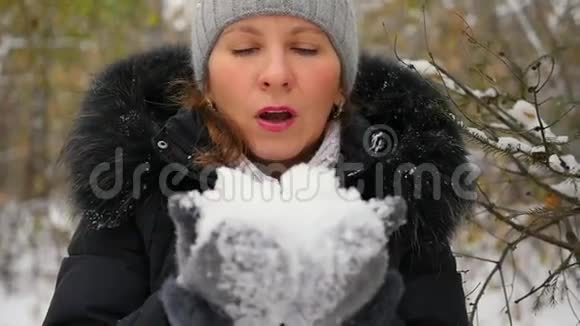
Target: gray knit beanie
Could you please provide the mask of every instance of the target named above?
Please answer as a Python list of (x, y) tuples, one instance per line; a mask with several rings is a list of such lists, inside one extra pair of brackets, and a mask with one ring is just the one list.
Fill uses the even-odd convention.
[(199, 88), (201, 88), (205, 79), (209, 56), (222, 31), (229, 25), (247, 17), (261, 15), (286, 15), (299, 17), (307, 20), (317, 25), (326, 32), (341, 61), (342, 71), (342, 85), (347, 95), (351, 92), (357, 74), (359, 56), (357, 26), (354, 6), (352, 0), (196, 0), (192, 28), (192, 59), (195, 79)]

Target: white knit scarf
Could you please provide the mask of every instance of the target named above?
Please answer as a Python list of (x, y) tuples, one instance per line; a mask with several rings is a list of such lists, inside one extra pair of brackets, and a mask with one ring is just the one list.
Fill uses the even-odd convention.
[[(340, 150), (340, 140), (341, 128), (340, 121), (333, 120), (329, 124), (326, 129), (323, 141), (312, 158), (308, 162), (307, 164), (313, 166), (324, 166), (330, 168), (335, 167), (338, 161)], [(260, 182), (265, 180), (276, 181), (276, 179), (266, 174), (245, 156), (244, 155), (240, 161), (234, 167), (255, 178)]]

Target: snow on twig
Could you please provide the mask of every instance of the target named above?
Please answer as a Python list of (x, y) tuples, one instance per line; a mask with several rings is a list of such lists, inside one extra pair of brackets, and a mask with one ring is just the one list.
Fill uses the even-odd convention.
[[(420, 74), (425, 77), (437, 77), (440, 73), (443, 79), (444, 86), (453, 91), (461, 95), (466, 95), (465, 91), (460, 87), (448, 76), (444, 73), (440, 71), (432, 64), (426, 60), (415, 60), (403, 59), (403, 62), (413, 69), (414, 69)], [(493, 98), (499, 95), (497, 91), (493, 88), (489, 88), (485, 90), (477, 90), (469, 88), (468, 89), (479, 98)]]

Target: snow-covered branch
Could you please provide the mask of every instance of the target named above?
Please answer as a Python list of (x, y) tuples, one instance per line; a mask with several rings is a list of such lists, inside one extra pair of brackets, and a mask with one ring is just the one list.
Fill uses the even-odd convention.
[[(480, 90), (462, 82), (442, 67), (432, 57), (428, 60), (401, 60), (408, 66), (426, 78), (434, 81), (445, 88), (450, 102), (465, 119), (461, 120), (452, 112), (449, 116), (459, 125), (468, 139), (472, 140), (474, 155), (484, 175), (479, 186), (478, 214), (499, 222), (507, 230), (499, 234), (491, 229), (490, 234), (497, 239), (506, 239), (500, 259), (492, 262), (494, 266), (478, 289), (474, 290), (475, 301), (471, 303), (470, 319), (473, 323), (486, 289), (494, 278), (499, 278), (504, 291), (505, 309), (509, 312), (512, 301), (507, 294), (504, 270), (508, 257), (515, 254), (522, 242), (538, 241), (563, 252), (568, 256), (567, 260), (553, 269), (555, 274), (549, 275), (548, 279), (521, 297), (518, 303), (531, 297), (537, 296), (535, 305), (539, 306), (546, 291), (554, 291), (557, 282), (563, 282), (567, 274), (580, 264), (580, 242), (578, 238), (576, 218), (580, 213), (580, 162), (567, 146), (576, 139), (557, 134), (552, 127), (573, 110), (574, 105), (559, 119), (549, 124), (541, 115), (550, 104), (538, 104), (538, 94), (544, 88), (539, 84), (531, 87), (521, 86), (529, 91), (529, 98), (511, 94), (498, 83), (487, 89)], [(507, 192), (493, 186), (494, 182), (501, 182), (511, 186)], [(514, 76), (515, 83), (520, 85), (526, 81)], [(523, 204), (518, 203), (523, 199), (511, 196), (524, 196)], [(483, 110), (472, 110), (473, 105)], [(500, 54), (495, 59), (503, 59)], [(510, 322), (512, 317), (508, 312)]]

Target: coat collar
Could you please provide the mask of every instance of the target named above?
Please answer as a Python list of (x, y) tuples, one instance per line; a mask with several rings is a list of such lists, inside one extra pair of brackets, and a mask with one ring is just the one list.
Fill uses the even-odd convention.
[[(73, 200), (83, 217), (96, 228), (114, 228), (135, 215), (135, 205), (159, 192), (159, 175), (167, 172), (168, 165), (178, 165), (165, 176), (181, 175), (173, 190), (184, 190), (199, 185), (199, 167), (194, 166), (189, 158), (194, 149), (208, 144), (209, 137), (199, 114), (184, 109), (170, 99), (175, 98), (175, 83), (193, 78), (190, 48), (182, 46), (170, 46), (131, 56), (112, 64), (96, 77), (86, 95), (63, 153), (64, 161), (68, 166), (72, 183)], [(466, 152), (456, 123), (450, 118), (446, 101), (432, 85), (406, 66), (378, 57), (362, 55), (357, 79), (350, 101), (357, 111), (342, 127), (341, 148), (346, 186), (364, 177), (368, 183), (384, 180), (384, 195), (394, 192), (391, 181), (401, 165), (429, 163), (437, 166), (443, 181), (440, 199), (412, 199), (413, 184), (403, 178), (402, 195), (408, 200), (410, 224), (417, 225), (439, 237), (449, 237), (454, 227), (467, 210), (469, 203), (457, 197), (452, 190), (451, 175), (458, 166), (466, 162)], [(377, 176), (375, 167), (380, 163), (383, 175)], [(428, 193), (430, 185), (428, 181), (422, 189)], [(374, 190), (368, 192), (368, 197), (376, 194)]]

